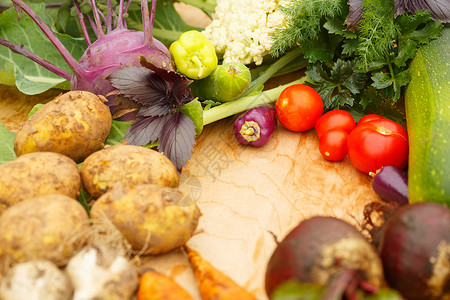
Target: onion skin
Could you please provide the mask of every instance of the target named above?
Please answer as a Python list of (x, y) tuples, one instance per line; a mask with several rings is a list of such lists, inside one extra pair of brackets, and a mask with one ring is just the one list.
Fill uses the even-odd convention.
[(393, 166), (384, 166), (374, 177), (372, 183), (372, 187), (376, 194), (378, 194), (383, 200), (388, 201), (395, 202), (402, 206), (409, 203), (408, 198), (408, 186), (407, 173), (401, 169), (397, 168)]
[(234, 131), (236, 139), (242, 144), (260, 147), (266, 144), (269, 140), (277, 125), (276, 112), (274, 108), (270, 106), (263, 105), (249, 110), (247, 112), (236, 119), (234, 126)]
[(450, 210), (442, 204), (430, 202), (423, 202), (402, 206), (387, 220), (384, 226), (379, 250), (383, 265), (386, 280), (389, 286), (399, 291), (403, 297), (409, 300), (430, 299), (450, 299)]

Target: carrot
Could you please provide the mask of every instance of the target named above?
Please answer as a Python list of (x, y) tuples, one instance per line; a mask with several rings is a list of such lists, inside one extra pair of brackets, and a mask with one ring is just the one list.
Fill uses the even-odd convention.
[(235, 299), (244, 300), (256, 300), (256, 298), (246, 290), (233, 281), (231, 278), (224, 274), (200, 256), (198, 252), (185, 246), (185, 249), (194, 272), (194, 275), (198, 283), (201, 296), (203, 300), (237, 300)]
[(165, 275), (153, 270), (147, 270), (140, 276), (139, 283), (139, 287), (136, 295), (138, 300), (162, 300), (160, 299), (169, 300), (193, 300), (190, 294), (186, 291), (171, 278)]

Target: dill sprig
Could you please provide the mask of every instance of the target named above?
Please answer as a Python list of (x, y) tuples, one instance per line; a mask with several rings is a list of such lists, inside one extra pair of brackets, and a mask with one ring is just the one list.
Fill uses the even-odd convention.
[(361, 69), (366, 71), (369, 69), (369, 65), (378, 60), (383, 60), (393, 49), (399, 33), (399, 29), (394, 20), (394, 14), (395, 12), (393, 0), (372, 0), (370, 1), (362, 1), (361, 5), (363, 6), (362, 20), (360, 21), (358, 29), (359, 44), (357, 52)]
[(323, 33), (323, 28), (326, 18), (336, 18), (340, 16), (343, 20), (348, 13), (347, 0), (292, 0), (286, 5), (281, 7), (280, 10), (286, 18), (286, 28), (281, 28), (275, 31), (273, 37), (273, 45), (271, 49), (272, 55), (277, 57), (285, 53), (291, 47), (304, 44), (308, 41), (315, 40), (320, 40)]

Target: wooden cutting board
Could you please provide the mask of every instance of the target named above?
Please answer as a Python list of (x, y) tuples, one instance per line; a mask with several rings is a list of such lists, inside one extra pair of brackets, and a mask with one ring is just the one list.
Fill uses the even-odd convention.
[[(181, 174), (180, 186), (196, 202), (202, 213), (197, 232), (188, 244), (216, 267), (253, 293), (260, 299), (267, 299), (264, 290), (264, 277), (266, 265), (276, 245), (275, 238), (280, 240), (300, 221), (315, 215), (335, 216), (358, 226), (362, 220), (364, 207), (367, 203), (380, 200), (371, 188), (371, 177), (356, 170), (347, 158), (341, 162), (326, 162), (318, 151), (318, 139), (314, 129), (304, 133), (291, 132), (279, 126), (268, 144), (261, 148), (240, 145), (235, 139), (232, 129), (234, 117), (223, 120), (206, 126), (196, 143), (192, 157)], [(48, 102), (62, 91), (52, 90), (40, 95), (29, 96), (19, 93), (16, 88), (0, 85), (0, 121), (10, 130), (16, 131), (34, 105)], [(200, 297), (193, 274), (184, 252), (179, 249), (166, 254), (142, 258), (142, 269), (151, 267), (172, 277), (196, 299)], [(187, 19), (192, 24), (204, 27), (208, 21), (203, 18), (194, 18), (188, 7), (177, 7)], [(270, 87), (277, 86), (277, 80), (272, 80)], [(281, 81), (293, 79), (288, 77)]]
[[(260, 149), (237, 144), (232, 131), (232, 118), (208, 126), (197, 141), (193, 155), (181, 175), (181, 188), (190, 193), (202, 212), (197, 234), (187, 244), (196, 250), (216, 267), (253, 293), (260, 299), (266, 299), (264, 291), (264, 277), (266, 265), (276, 245), (275, 236), (279, 241), (300, 221), (315, 215), (335, 216), (357, 226), (362, 223), (364, 206), (368, 203), (380, 200), (371, 188), (371, 177), (356, 170), (347, 158), (341, 162), (328, 162), (323, 159), (318, 149), (318, 139), (314, 130), (304, 133), (293, 133), (279, 126), (270, 142)], [(173, 277), (199, 299), (192, 276), (184, 255), (180, 250), (168, 255), (153, 259), (151, 263)]]
[[(336, 216), (357, 226), (363, 219), (363, 208), (367, 203), (380, 200), (371, 188), (371, 177), (356, 170), (347, 158), (340, 162), (328, 162), (323, 159), (318, 149), (318, 138), (314, 129), (304, 133), (291, 132), (279, 126), (268, 144), (261, 148), (240, 145), (235, 139), (232, 129), (234, 117), (223, 120), (206, 126), (203, 132), (197, 140), (192, 157), (181, 174), (181, 189), (190, 194), (202, 212), (197, 232), (187, 244), (196, 250), (216, 267), (253, 293), (260, 299), (266, 299), (264, 291), (264, 275), (267, 262), (276, 246), (275, 237), (280, 240), (303, 219), (316, 215)], [(0, 120), (9, 130), (16, 130), (25, 119), (30, 109), (37, 103), (45, 103), (62, 91), (52, 90), (41, 95), (29, 96), (18, 93), (14, 87), (0, 86)], [(164, 255), (142, 258), (142, 268), (151, 267), (172, 276), (196, 298), (200, 299), (194, 278), (183, 250), (176, 250)]]

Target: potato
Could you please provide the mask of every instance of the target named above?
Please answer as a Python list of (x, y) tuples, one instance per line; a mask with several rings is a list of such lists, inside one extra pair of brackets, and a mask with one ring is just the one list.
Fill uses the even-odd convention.
[(91, 209), (90, 213), (93, 220), (105, 219), (111, 222), (131, 245), (133, 249), (143, 254), (157, 254), (164, 253), (181, 246), (190, 238), (197, 227), (200, 212), (197, 206), (188, 195), (184, 195), (179, 189), (153, 184), (148, 184), (129, 187), (124, 187), (118, 182), (112, 189), (96, 200)]
[(123, 186), (130, 186), (142, 184), (158, 184), (170, 187), (178, 186), (179, 178), (176, 168), (168, 158), (155, 150), (139, 146), (121, 144), (105, 148), (90, 155), (83, 163), (80, 171), (83, 185), (86, 190), (93, 198), (97, 198), (107, 191), (117, 182), (121, 182)]
[(77, 165), (73, 160), (61, 154), (50, 152), (36, 152), (22, 155), (16, 159), (0, 165), (0, 215), (9, 207), (25, 199), (40, 195), (57, 193), (66, 195), (73, 198), (78, 198), (81, 185), (81, 176)]
[(17, 264), (7, 272), (0, 284), (0, 299), (28, 300), (33, 299), (60, 300), (72, 300), (73, 287), (67, 275), (52, 262), (47, 260), (34, 260)]
[(80, 203), (76, 200), (67, 196), (59, 194), (52, 194), (33, 197), (23, 201), (7, 209), (0, 217), (0, 262), (3, 268), (24, 261), (36, 259), (47, 259), (62, 267), (70, 259), (84, 242), (88, 231), (89, 219), (86, 211)]
[(17, 156), (32, 152), (45, 151), (57, 152), (65, 155), (71, 158), (77, 162), (81, 162), (89, 155), (95, 151), (99, 150), (108, 136), (112, 125), (112, 117), (109, 109), (103, 102), (107, 100), (102, 96), (97, 96), (92, 93), (84, 91), (71, 91), (62, 94), (41, 107), (22, 125), (16, 135), (14, 143), (14, 148)]

